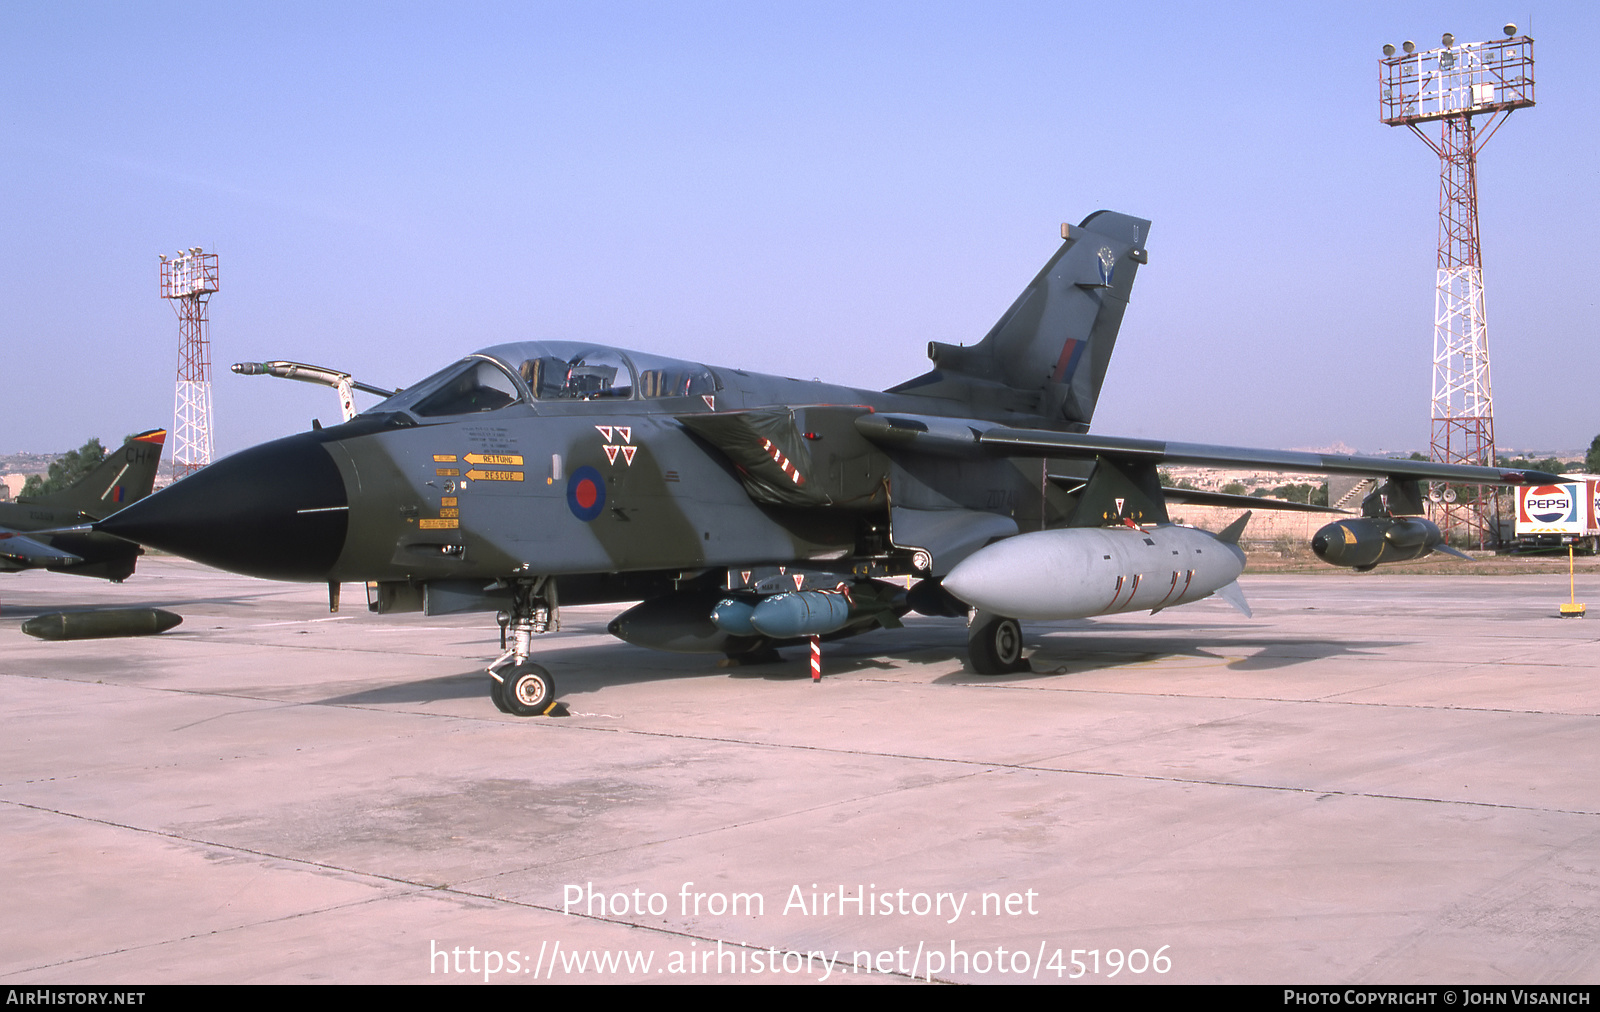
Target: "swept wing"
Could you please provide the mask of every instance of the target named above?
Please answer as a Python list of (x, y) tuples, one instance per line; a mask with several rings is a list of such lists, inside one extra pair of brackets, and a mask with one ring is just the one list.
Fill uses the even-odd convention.
[(1563, 480), (1557, 475), (1541, 471), (1299, 451), (1277, 450), (1103, 436), (1007, 426), (993, 421), (895, 413), (861, 415), (854, 424), (865, 437), (888, 449), (903, 448), (922, 453), (960, 457), (1021, 457), (1065, 459), (1104, 458), (1126, 463), (1150, 465), (1173, 464), (1218, 467), (1242, 466), (1288, 472), (1385, 476), (1405, 481), (1438, 481), (1475, 484), (1553, 484)]

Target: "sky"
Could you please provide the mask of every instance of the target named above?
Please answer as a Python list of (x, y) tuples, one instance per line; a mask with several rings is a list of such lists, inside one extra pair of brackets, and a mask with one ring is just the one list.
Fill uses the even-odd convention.
[(404, 386), (474, 349), (514, 339), (579, 339), (741, 368), (881, 389), (927, 370), (926, 343), (978, 341), (1059, 244), (1059, 225), (1108, 207), (1155, 223), (1093, 426), (1098, 433), (1253, 446), (1425, 450), (1429, 432), (1439, 161), (1415, 135), (1378, 122), (1377, 67), (1384, 42), (1494, 39), (1509, 19), (1536, 38), (1537, 107), (1513, 114), (1479, 159), (1481, 226), (1498, 443), (1503, 450), (1584, 448), (1599, 430), (1593, 236), (1600, 230), (1600, 79), (1581, 80), (1600, 7), (1582, 3), (1196, 4), (764, 2), (42, 4), (0, 0), (0, 195), (5, 205), (0, 331), (9, 377), (0, 404), (0, 452), (60, 450), (172, 423), (178, 320), (159, 298), (158, 254), (198, 245), (220, 256), (221, 289), (210, 303), (217, 455), (339, 417), (332, 391), (228, 371), (231, 362), (282, 358), (335, 366), (375, 385)]

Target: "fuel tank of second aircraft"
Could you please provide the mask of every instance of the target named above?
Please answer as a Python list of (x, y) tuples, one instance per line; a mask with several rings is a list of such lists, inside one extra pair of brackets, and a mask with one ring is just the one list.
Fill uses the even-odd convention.
[(1232, 584), (1244, 569), (1245, 556), (1237, 546), (1196, 528), (1168, 525), (1146, 529), (1134, 527), (1057, 529), (1023, 534), (983, 548), (958, 564), (943, 581), (943, 587), (961, 600), (993, 614), (1022, 619), (1057, 620), (1139, 610), (1157, 610), (1198, 600)]
[(1381, 564), (1419, 559), (1436, 550), (1459, 554), (1447, 546), (1440, 530), (1432, 521), (1422, 517), (1361, 517), (1340, 520), (1322, 527), (1314, 536), (1311, 543), (1315, 554), (1328, 564), (1365, 571)]

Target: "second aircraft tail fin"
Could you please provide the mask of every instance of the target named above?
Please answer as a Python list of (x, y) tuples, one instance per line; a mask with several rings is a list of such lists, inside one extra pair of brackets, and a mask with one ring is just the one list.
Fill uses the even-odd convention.
[(166, 430), (156, 429), (131, 436), (118, 450), (108, 454), (103, 461), (70, 488), (30, 500), (36, 504), (77, 511), (100, 520), (152, 492), (166, 436)]

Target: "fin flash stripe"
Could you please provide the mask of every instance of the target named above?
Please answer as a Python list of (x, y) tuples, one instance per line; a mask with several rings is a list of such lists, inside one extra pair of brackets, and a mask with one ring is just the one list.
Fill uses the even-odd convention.
[(1075, 372), (1083, 351), (1087, 346), (1087, 342), (1076, 339), (1068, 339), (1064, 345), (1052, 377), (1052, 383), (1069, 382)]

